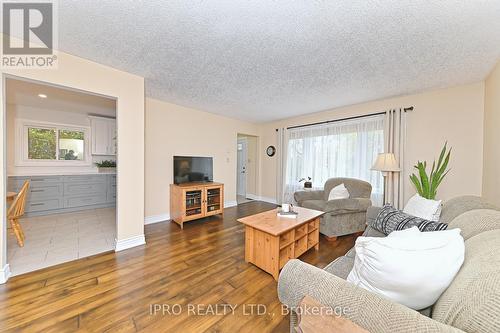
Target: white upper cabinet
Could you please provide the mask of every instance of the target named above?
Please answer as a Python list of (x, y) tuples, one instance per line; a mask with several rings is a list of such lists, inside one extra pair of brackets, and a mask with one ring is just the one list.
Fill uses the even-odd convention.
[(111, 155), (116, 155), (117, 141), (116, 121), (116, 119), (112, 119), (112, 120), (108, 122), (108, 132), (110, 136), (109, 139), (109, 151)]
[(107, 118), (101, 117), (96, 117), (92, 116), (88, 118), (90, 118), (91, 125), (92, 155), (116, 155), (116, 119)]

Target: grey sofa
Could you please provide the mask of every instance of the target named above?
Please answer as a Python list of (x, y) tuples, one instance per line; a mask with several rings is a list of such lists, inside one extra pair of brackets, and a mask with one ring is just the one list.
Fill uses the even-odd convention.
[[(347, 310), (344, 316), (372, 333), (382, 332), (386, 333), (407, 332), (500, 332), (500, 211), (495, 207), (485, 202), (479, 197), (466, 196), (453, 199), (444, 204), (440, 222), (448, 223), (450, 228), (460, 228), (465, 241), (465, 262), (452, 283), (431, 308), (418, 312), (370, 292), (345, 281), (354, 263), (355, 254), (354, 247), (344, 256), (338, 258), (322, 269), (310, 265), (297, 260), (291, 260), (284, 267), (280, 275), (278, 285), (278, 295), (281, 302), (291, 308), (296, 307), (302, 298), (307, 295), (332, 308), (341, 307)], [(369, 227), (363, 235), (375, 237), (381, 237), (385, 235)], [(379, 208), (371, 207), (368, 212), (367, 219), (376, 218)], [(297, 315), (291, 311), (291, 329), (295, 326)]]
[[(348, 178), (332, 178), (326, 181), (323, 190), (305, 191), (299, 191), (294, 193), (294, 198), (299, 206), (326, 212), (320, 219), (320, 232), (331, 239), (334, 239), (339, 236), (365, 231), (366, 214), (367, 210), (372, 204), (370, 197), (371, 197), (372, 186), (368, 182), (356, 179)], [(343, 183), (350, 194), (350, 198), (328, 201), (329, 194), (332, 188)]]

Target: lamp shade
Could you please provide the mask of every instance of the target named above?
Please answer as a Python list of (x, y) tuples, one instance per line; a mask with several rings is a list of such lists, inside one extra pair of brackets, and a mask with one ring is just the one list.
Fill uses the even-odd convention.
[(374, 164), (371, 169), (372, 170), (380, 171), (385, 172), (399, 172), (400, 170), (398, 162), (397, 162), (394, 154), (392, 153), (382, 153), (378, 154), (377, 158)]

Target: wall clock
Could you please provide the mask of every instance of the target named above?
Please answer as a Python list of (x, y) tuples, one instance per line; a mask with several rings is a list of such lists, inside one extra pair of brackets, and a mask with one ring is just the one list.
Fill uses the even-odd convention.
[(274, 156), (276, 152), (276, 148), (273, 146), (269, 146), (268, 148), (267, 146), (266, 152), (269, 157), (270, 157)]

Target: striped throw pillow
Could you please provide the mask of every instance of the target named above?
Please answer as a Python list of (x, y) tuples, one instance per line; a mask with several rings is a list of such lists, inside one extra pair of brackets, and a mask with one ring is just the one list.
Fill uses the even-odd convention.
[(380, 211), (375, 220), (370, 220), (369, 225), (375, 229), (387, 235), (396, 230), (402, 230), (417, 226), (419, 230), (423, 232), (432, 231), (438, 231), (447, 229), (448, 225), (444, 223), (440, 223), (426, 220), (421, 218), (410, 215), (396, 209), (391, 204), (387, 204)]

